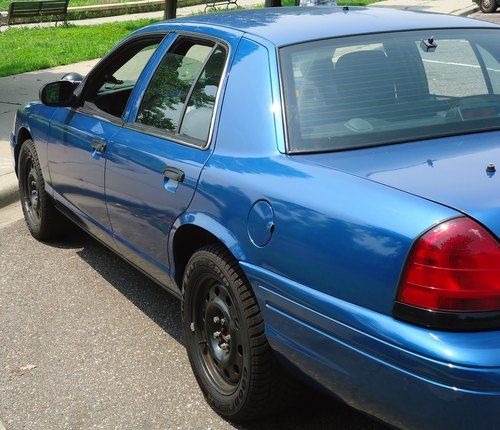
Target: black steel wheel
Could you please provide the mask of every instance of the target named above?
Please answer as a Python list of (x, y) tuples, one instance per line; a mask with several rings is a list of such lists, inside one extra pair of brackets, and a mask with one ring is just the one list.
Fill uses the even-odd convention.
[(480, 8), (483, 13), (492, 13), (496, 11), (498, 6), (497, 5), (496, 0), (480, 0), (480, 5), (479, 3)]
[(195, 325), (194, 337), (199, 346), (196, 351), (198, 358), (202, 363), (207, 379), (223, 393), (229, 395), (237, 389), (243, 367), (244, 351), (242, 335), (239, 325), (239, 317), (230, 294), (224, 285), (212, 274), (207, 274), (195, 298), (194, 304), (193, 321)]
[(20, 199), (26, 223), (31, 234), (38, 240), (48, 240), (53, 238), (60, 234), (66, 224), (62, 216), (57, 211), (54, 206), (52, 201), (45, 191), (45, 184), (35, 146), (34, 141), (27, 139), (22, 145), (19, 155), (18, 171)]
[(197, 251), (191, 258), (186, 268), (183, 283), (183, 325), (190, 362), (194, 373), (207, 401), (216, 412), (235, 423), (257, 419), (283, 408), (293, 392), (290, 385), (293, 380), (288, 374), (285, 378), (283, 370), (278, 364), (264, 332), (264, 322), (256, 299), (242, 271), (234, 257), (223, 246), (208, 246)]

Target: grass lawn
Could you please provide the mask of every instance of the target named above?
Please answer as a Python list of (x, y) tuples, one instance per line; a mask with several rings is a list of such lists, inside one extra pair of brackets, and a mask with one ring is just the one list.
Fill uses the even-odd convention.
[[(75, 26), (71, 25), (54, 27), (24, 28), (12, 28), (0, 33), (0, 76), (4, 76), (87, 60), (101, 57), (111, 49), (118, 41), (135, 30), (157, 20), (142, 19), (132, 21), (102, 24), (93, 26)], [(375, 2), (377, 0), (340, 0), (339, 5), (364, 5)], [(284, 5), (294, 4), (294, 0), (283, 0)]]
[[(371, 4), (382, 0), (337, 0), (337, 4), (340, 6), (363, 6)], [(293, 0), (282, 0), (283, 7), (284, 6), (293, 6), (295, 5), (295, 1)]]
[[(84, 6), (103, 4), (118, 3), (123, 3), (137, 0), (69, 0), (69, 7)], [(0, 0), (0, 11), (8, 11), (9, 5), (13, 0)], [(185, 2), (182, 0), (178, 1), (180, 7), (182, 7)], [(30, 1), (28, 0), (14, 0), (17, 1)], [(200, 3), (201, 1), (196, 1), (196, 3)], [(193, 3), (191, 0), (189, 3)]]
[[(120, 3), (129, 1), (133, 1), (131, 0), (70, 0), (69, 5), (70, 6), (82, 6), (99, 4), (110, 3)], [(7, 11), (10, 3), (13, 1), (11, 0), (0, 0), (0, 11)], [(18, 1), (27, 1), (25, 0), (15, 0)]]
[(135, 30), (156, 21), (154, 20), (142, 19), (133, 21), (104, 24), (93, 26), (68, 26), (29, 28), (12, 28), (0, 34), (0, 76), (4, 76), (87, 60), (101, 57), (121, 39)]

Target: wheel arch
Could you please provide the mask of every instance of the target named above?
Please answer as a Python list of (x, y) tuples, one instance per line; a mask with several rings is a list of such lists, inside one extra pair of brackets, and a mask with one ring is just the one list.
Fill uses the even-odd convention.
[(187, 264), (194, 252), (204, 246), (210, 244), (219, 244), (226, 248), (233, 256), (238, 261), (245, 260), (245, 253), (238, 239), (225, 227), (215, 219), (206, 214), (197, 214), (189, 213), (182, 216), (175, 222), (169, 237), (169, 253), (170, 259), (171, 275), (179, 289), (182, 290), (182, 281)]
[(33, 140), (33, 137), (28, 127), (23, 125), (24, 126), (19, 127), (16, 138), (16, 144), (14, 148), (14, 159), (16, 176), (18, 173), (18, 165), (20, 149), (21, 149), (22, 145), (25, 141), (29, 139)]

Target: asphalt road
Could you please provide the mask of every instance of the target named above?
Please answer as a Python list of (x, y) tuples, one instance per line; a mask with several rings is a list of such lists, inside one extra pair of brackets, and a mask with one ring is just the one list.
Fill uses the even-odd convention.
[(488, 14), (484, 14), (480, 12), (478, 12), (468, 17), (473, 18), (486, 21), (493, 22), (497, 24), (500, 24), (500, 7), (499, 9), (496, 13)]
[[(234, 427), (217, 416), (206, 404), (192, 374), (183, 344), (180, 321), (180, 303), (170, 295), (89, 236), (78, 230), (59, 242), (43, 244), (31, 238), (22, 220), (9, 223), (9, 217), (19, 218), (20, 212), (11, 208), (9, 213), (4, 209), (0, 210), (3, 225), (0, 229), (0, 420), (8, 430), (25, 429), (226, 429)], [(312, 396), (307, 392), (303, 401), (285, 414), (245, 428), (252, 429), (361, 429), (384, 430), (384, 426), (341, 403), (322, 395)]]
[[(229, 429), (234, 427), (217, 416), (206, 404), (191, 373), (182, 339), (179, 302), (97, 242), (78, 230), (61, 242), (42, 244), (32, 239), (20, 218), (19, 207), (0, 209), (0, 430), (3, 422), (7, 429)], [(284, 414), (242, 429), (289, 429), (384, 430), (384, 426), (341, 403), (320, 395), (311, 396), (308, 391), (303, 401)], [(500, 14), (477, 14), (472, 17), (500, 23)]]

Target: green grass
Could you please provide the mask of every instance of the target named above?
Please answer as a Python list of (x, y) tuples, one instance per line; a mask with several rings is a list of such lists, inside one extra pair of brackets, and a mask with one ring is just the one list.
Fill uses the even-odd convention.
[[(132, 1), (136, 0), (69, 0), (69, 7), (85, 6), (115, 3), (123, 3)], [(4, 0), (0, 0), (0, 11), (7, 11), (10, 3), (14, 0)], [(187, 5), (192, 4), (200, 3), (200, 0), (179, 0), (178, 2), (180, 7)], [(28, 0), (15, 0), (16, 1), (30, 1)]]
[[(337, 4), (340, 6), (364, 6), (381, 0), (337, 0)], [(283, 7), (284, 6), (293, 6), (295, 5), (295, 1), (293, 0), (282, 0)]]
[(93, 26), (76, 26), (70, 25), (54, 27), (22, 28), (12, 28), (0, 34), (0, 76), (4, 76), (87, 60), (101, 57), (113, 47), (118, 41), (135, 30), (156, 21), (148, 19), (105, 24)]
[[(69, 6), (83, 6), (101, 4), (118, 3), (127, 2), (133, 0), (70, 0)], [(0, 11), (7, 11), (10, 4), (13, 0), (0, 0)], [(16, 1), (29, 1), (27, 0), (14, 0)]]
[[(158, 20), (142, 19), (132, 21), (109, 23), (92, 26), (85, 26), (63, 25), (56, 27), (19, 28), (14, 27), (0, 33), (0, 76), (4, 76), (68, 64), (101, 57), (111, 49), (121, 39), (135, 30)], [(375, 2), (375, 0), (340, 0), (339, 5), (364, 5)], [(284, 0), (284, 5), (293, 4), (294, 0)], [(91, 1), (89, 0), (76, 0), (80, 1)]]

